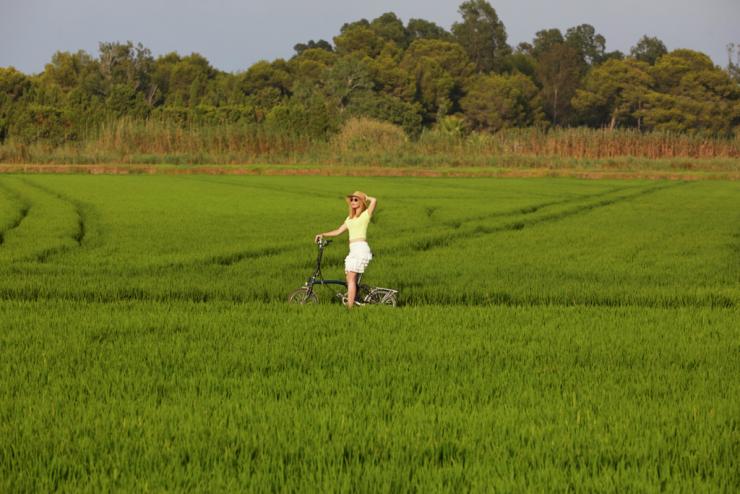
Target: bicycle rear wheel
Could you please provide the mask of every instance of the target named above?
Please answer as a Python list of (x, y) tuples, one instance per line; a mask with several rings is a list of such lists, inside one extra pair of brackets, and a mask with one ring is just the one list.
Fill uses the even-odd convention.
[(304, 305), (302, 304), (318, 303), (318, 298), (315, 292), (309, 291), (309, 287), (304, 286), (295, 290), (289, 295), (288, 300), (289, 303), (298, 304)]
[(370, 291), (370, 292), (365, 299), (369, 304), (380, 305), (385, 305), (395, 307), (397, 306), (397, 294), (394, 290), (390, 290), (381, 288), (377, 288)]

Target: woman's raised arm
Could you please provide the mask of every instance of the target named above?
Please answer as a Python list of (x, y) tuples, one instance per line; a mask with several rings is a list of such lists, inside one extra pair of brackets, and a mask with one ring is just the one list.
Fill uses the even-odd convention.
[(368, 199), (370, 203), (367, 210), (369, 215), (372, 216), (377, 204), (377, 198), (368, 196)]

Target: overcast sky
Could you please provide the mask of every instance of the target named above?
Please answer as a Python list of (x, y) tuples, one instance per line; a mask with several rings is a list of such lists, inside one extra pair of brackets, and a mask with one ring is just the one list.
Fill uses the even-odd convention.
[[(296, 43), (321, 38), (331, 41), (345, 22), (366, 18), (370, 20), (388, 11), (395, 12), (405, 23), (410, 18), (421, 18), (435, 22), (447, 29), (460, 18), (457, 9), (462, 0), (315, 0), (311, 1), (289, 0), (251, 1), (247, 0), (0, 0), (0, 66), (13, 66), (26, 73), (40, 72), (56, 50), (75, 51), (82, 49), (96, 56), (99, 41), (131, 41), (143, 43), (155, 56), (173, 51), (183, 54), (197, 52), (205, 56), (216, 68), (227, 71), (242, 71), (260, 59), (290, 58)], [(659, 37), (670, 49), (689, 48), (701, 51), (711, 56), (717, 65), (727, 66), (726, 45), (731, 42), (740, 43), (740, 0), (492, 0), (491, 3), (506, 26), (509, 44), (514, 46), (522, 41), (530, 41), (537, 30), (554, 27), (562, 29), (585, 23), (593, 25), (607, 40), (607, 49), (627, 52), (643, 34)]]

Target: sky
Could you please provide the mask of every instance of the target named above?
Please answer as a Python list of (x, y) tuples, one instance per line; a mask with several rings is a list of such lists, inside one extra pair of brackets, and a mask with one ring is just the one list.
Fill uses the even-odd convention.
[[(173, 51), (186, 55), (195, 52), (202, 54), (218, 69), (231, 72), (243, 71), (257, 61), (292, 57), (295, 43), (321, 39), (332, 40), (344, 23), (364, 18), (371, 20), (386, 12), (395, 12), (405, 24), (412, 17), (432, 21), (447, 29), (460, 18), (458, 7), (463, 0), (303, 0), (168, 0), (0, 0), (0, 67), (12, 66), (28, 74), (41, 72), (56, 51), (76, 51), (82, 49), (97, 57), (100, 41), (140, 42), (156, 56)], [(555, 27), (563, 30), (581, 24), (590, 24), (607, 39), (607, 51), (620, 50), (626, 53), (645, 34), (660, 38), (669, 49), (688, 48), (704, 52), (723, 68), (727, 65), (726, 45), (731, 42), (740, 44), (740, 0), (489, 0), (507, 29), (509, 45), (515, 46), (521, 41), (530, 41), (538, 30)]]

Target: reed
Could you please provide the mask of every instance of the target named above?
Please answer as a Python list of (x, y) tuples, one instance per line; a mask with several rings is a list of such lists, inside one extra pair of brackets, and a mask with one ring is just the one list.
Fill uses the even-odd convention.
[(335, 136), (323, 139), (254, 124), (200, 125), (196, 124), (180, 125), (160, 119), (139, 120), (125, 118), (105, 124), (76, 141), (56, 146), (43, 142), (26, 144), (10, 139), (0, 145), (0, 163), (79, 163), (170, 164), (323, 163), (381, 165), (408, 165), (485, 166), (500, 165), (502, 160), (515, 165), (523, 157), (541, 167), (555, 159), (579, 161), (626, 159), (655, 160), (736, 160), (740, 155), (740, 139), (661, 132), (640, 132), (636, 130), (572, 128), (544, 129), (535, 128), (509, 129), (493, 134), (484, 133), (456, 134), (439, 129), (426, 130), (415, 140), (407, 139), (398, 126), (366, 119), (350, 119)]

